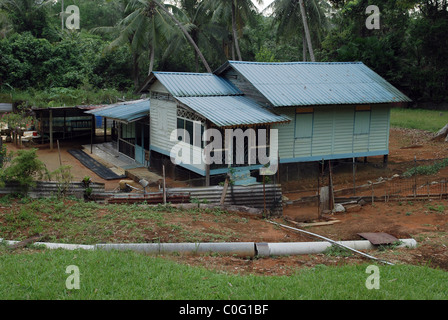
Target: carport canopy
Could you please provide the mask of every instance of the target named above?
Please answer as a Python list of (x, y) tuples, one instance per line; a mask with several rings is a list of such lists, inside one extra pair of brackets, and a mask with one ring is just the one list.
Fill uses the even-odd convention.
[(150, 110), (150, 100), (148, 99), (141, 100), (131, 101), (109, 105), (104, 107), (96, 108), (85, 113), (110, 119), (125, 123), (132, 123), (142, 119), (149, 116)]

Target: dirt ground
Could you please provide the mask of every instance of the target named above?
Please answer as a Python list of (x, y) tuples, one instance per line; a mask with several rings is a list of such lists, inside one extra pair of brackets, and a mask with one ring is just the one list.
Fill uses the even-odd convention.
[[(306, 228), (309, 231), (336, 240), (362, 240), (358, 233), (367, 232), (386, 232), (400, 239), (414, 238), (418, 243), (418, 249), (408, 249), (387, 248), (368, 253), (375, 257), (399, 264), (428, 265), (432, 267), (448, 270), (448, 199), (439, 200), (379, 202), (362, 206), (359, 210), (337, 214), (331, 217), (340, 221), (332, 225)], [(183, 263), (235, 273), (252, 273), (266, 275), (288, 275), (303, 267), (312, 267), (320, 264), (331, 265), (366, 263), (368, 259), (355, 255), (347, 257), (319, 254), (313, 255), (252, 259), (244, 259), (233, 257), (212, 256), (180, 257), (171, 256), (167, 257)], [(448, 158), (448, 143), (430, 141), (431, 134), (417, 130), (391, 129), (389, 169), (382, 173), (391, 176), (395, 173), (402, 173), (404, 169), (399, 163), (412, 162), (415, 156), (419, 159), (435, 159)], [(261, 219), (251, 219), (251, 223), (243, 225), (247, 230), (247, 237), (237, 240), (242, 241), (282, 242), (287, 241), (318, 241), (318, 239), (274, 226)], [(85, 175), (91, 176), (93, 181), (105, 183), (107, 191), (117, 188), (118, 181), (105, 181), (86, 168), (68, 153), (68, 149), (75, 147), (74, 143), (64, 142), (61, 146), (61, 159), (63, 165), (71, 165), (75, 179), (81, 180)], [(49, 170), (54, 170), (60, 166), (57, 147), (51, 152), (47, 146), (39, 146), (38, 155), (46, 164)], [(288, 223), (285, 219), (296, 220), (305, 213), (302, 208), (293, 205), (284, 207), (284, 218), (274, 219), (280, 223)], [(377, 178), (376, 171), (359, 177), (358, 183)], [(312, 207), (307, 214), (317, 219), (317, 207)], [(292, 199), (300, 197), (304, 193), (287, 193), (287, 198)], [(444, 169), (437, 176), (448, 177), (448, 169)], [(350, 179), (341, 178), (339, 186), (343, 187)], [(14, 150), (12, 146), (8, 143), (8, 150)]]
[[(367, 253), (377, 258), (397, 264), (423, 265), (448, 270), (448, 199), (439, 200), (403, 201), (378, 202), (365, 205), (355, 211), (336, 214), (330, 217), (341, 222), (331, 225), (317, 227), (307, 227), (306, 230), (334, 240), (364, 240), (357, 234), (368, 232), (385, 232), (399, 239), (415, 239), (419, 245), (416, 249), (385, 247)], [(248, 273), (264, 275), (286, 275), (296, 272), (298, 268), (313, 267), (320, 264), (329, 265), (338, 265), (368, 263), (370, 260), (355, 254), (349, 257), (319, 254), (311, 255), (254, 259), (245, 259), (222, 257), (196, 257), (176, 259), (180, 262), (230, 272), (242, 274)], [(373, 181), (380, 176), (387, 177), (403, 173), (414, 159), (439, 159), (448, 158), (448, 143), (431, 141), (432, 134), (424, 131), (404, 129), (391, 129), (389, 165), (388, 169), (358, 174), (357, 184)], [(263, 225), (261, 230), (253, 230), (253, 234), (263, 234), (266, 241), (321, 241), (313, 237), (277, 227), (269, 228)], [(283, 224), (289, 224), (284, 219), (300, 221), (318, 219), (317, 205), (305, 209), (301, 207), (292, 205), (284, 207), (284, 218), (274, 220)], [(338, 188), (350, 188), (351, 174), (346, 177), (338, 176)], [(292, 192), (285, 195), (290, 199), (296, 199), (302, 196), (315, 195), (315, 192)], [(448, 168), (444, 168), (432, 179), (448, 177)], [(379, 194), (384, 190), (375, 191)]]

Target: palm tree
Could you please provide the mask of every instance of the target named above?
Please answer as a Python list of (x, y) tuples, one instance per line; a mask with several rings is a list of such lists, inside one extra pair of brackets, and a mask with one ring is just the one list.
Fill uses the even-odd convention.
[(128, 5), (129, 5), (130, 0), (123, 0), (119, 2), (123, 11), (123, 19), (118, 22), (118, 24), (112, 27), (99, 27), (91, 29), (89, 32), (101, 34), (106, 34), (115, 39), (104, 49), (107, 52), (112, 51), (121, 46), (128, 46), (132, 55), (133, 61), (133, 80), (135, 88), (139, 88), (140, 68), (144, 63), (146, 53), (149, 53), (150, 67), (149, 73), (150, 71), (151, 73), (154, 63), (155, 50), (149, 49), (156, 46), (153, 44), (160, 42), (163, 34), (167, 31), (160, 31), (161, 27), (151, 31), (151, 25), (144, 19), (138, 19), (139, 17), (131, 16), (132, 10)]
[[(216, 50), (220, 45), (217, 39), (224, 33), (223, 28), (212, 20), (212, 12), (204, 4), (205, 2), (201, 0), (176, 0), (176, 7), (172, 8), (173, 13), (181, 23), (185, 26), (194, 42), (202, 49), (202, 51), (207, 57), (209, 61), (216, 60), (220, 52)], [(171, 39), (169, 46), (165, 52), (165, 56), (181, 47), (183, 42), (183, 34), (179, 33), (175, 38)], [(194, 58), (196, 72), (199, 72), (199, 55), (195, 49), (195, 60)]]
[[(239, 42), (239, 37), (242, 33), (245, 22), (253, 23), (255, 15), (258, 11), (252, 0), (203, 0), (207, 2), (209, 8), (214, 11), (214, 20), (221, 22), (231, 22), (232, 37), (234, 46), (239, 60), (242, 61), (242, 57)], [(256, 0), (258, 4), (262, 4), (264, 0)]]
[(13, 29), (11, 23), (8, 18), (6, 13), (0, 11), (0, 39), (3, 38), (5, 38)]
[(300, 6), (300, 10), (303, 22), (304, 30), (306, 36), (307, 44), (309, 49), (310, 57), (312, 62), (315, 62), (315, 59), (313, 47), (312, 45), (310, 33), (308, 25), (307, 18), (305, 10), (305, 6), (303, 0), (299, 0)]
[[(271, 10), (274, 21), (278, 26), (279, 37), (293, 37), (300, 33), (301, 35), (303, 46), (303, 53), (302, 55), (303, 61), (307, 61), (307, 51), (309, 51), (311, 61), (315, 61), (312, 39), (320, 41), (322, 35), (322, 31), (328, 27), (327, 21), (325, 13), (329, 6), (327, 2), (322, 0), (308, 0), (304, 2), (303, 0), (276, 0), (267, 8)], [(302, 23), (298, 23), (298, 21), (302, 21)]]
[(47, 9), (53, 2), (50, 0), (45, 1), (27, 0), (0, 0), (0, 9), (7, 15), (12, 26), (15, 32), (23, 32), (28, 31), (37, 37), (41, 37), (45, 28), (48, 27), (47, 14), (48, 14)]
[[(163, 4), (156, 0), (129, 0), (125, 11), (130, 13), (119, 23), (121, 31), (119, 36), (111, 45), (117, 45), (125, 43), (129, 43), (133, 52), (141, 52), (144, 47), (149, 53), (149, 67), (148, 74), (152, 73), (154, 66), (156, 49), (164, 46), (175, 33), (180, 31), (187, 39), (201, 60), (207, 72), (212, 73), (210, 68), (202, 53), (194, 41), (189, 34), (186, 28), (175, 16), (170, 10), (178, 10), (171, 5)], [(177, 27), (173, 29), (173, 24)]]
[(187, 39), (190, 43), (201, 60), (208, 73), (212, 73), (212, 71), (209, 66), (208, 63), (202, 53), (193, 39), (192, 39), (187, 30), (173, 14), (163, 5), (157, 0), (139, 0), (137, 1), (144, 2), (149, 2), (153, 3), (157, 6), (166, 14), (171, 18), (177, 27), (179, 27), (182, 32)]

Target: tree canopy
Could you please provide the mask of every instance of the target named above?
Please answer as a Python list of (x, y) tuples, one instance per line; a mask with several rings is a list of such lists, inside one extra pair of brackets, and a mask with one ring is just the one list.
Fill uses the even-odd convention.
[[(137, 90), (151, 70), (195, 72), (211, 72), (227, 60), (266, 61), (306, 61), (313, 57), (318, 61), (362, 61), (417, 102), (448, 102), (448, 36), (448, 0), (276, 0), (263, 12), (259, 12), (254, 4), (262, 1), (206, 0), (64, 0), (64, 6), (75, 5), (80, 9), (80, 30), (62, 29), (62, 1), (22, 0), (0, 0), (0, 94), (14, 90), (47, 90), (51, 88), (67, 88), (91, 90), (114, 89), (122, 91)], [(371, 30), (365, 25), (369, 14), (365, 9), (371, 5), (377, 6), (380, 12), (380, 28)]]

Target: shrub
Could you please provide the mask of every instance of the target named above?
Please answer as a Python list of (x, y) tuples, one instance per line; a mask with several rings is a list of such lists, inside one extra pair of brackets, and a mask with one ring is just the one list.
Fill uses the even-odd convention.
[(415, 175), (432, 175), (436, 174), (442, 169), (448, 166), (448, 158), (443, 160), (432, 165), (419, 166), (411, 169), (405, 172), (403, 175), (405, 178), (409, 178)]
[(37, 158), (36, 149), (31, 149), (29, 150), (20, 150), (14, 155), (9, 166), (1, 170), (0, 177), (0, 184), (3, 185), (7, 182), (18, 182), (24, 194), (28, 192), (30, 188), (35, 187), (35, 179), (41, 179), (45, 176), (49, 175), (44, 163)]

